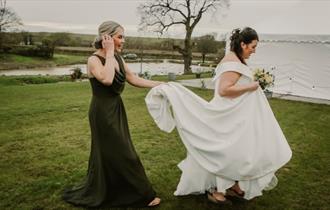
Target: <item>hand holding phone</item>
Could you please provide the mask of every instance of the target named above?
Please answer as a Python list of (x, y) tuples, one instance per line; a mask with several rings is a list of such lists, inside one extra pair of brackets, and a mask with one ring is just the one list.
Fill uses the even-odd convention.
[(114, 50), (114, 41), (112, 37), (108, 35), (104, 35), (103, 37), (102, 35), (102, 46), (108, 54), (109, 51), (111, 53), (112, 52), (113, 54)]

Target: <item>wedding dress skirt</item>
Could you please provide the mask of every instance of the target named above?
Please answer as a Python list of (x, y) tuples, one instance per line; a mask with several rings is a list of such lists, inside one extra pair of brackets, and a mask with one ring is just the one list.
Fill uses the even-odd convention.
[(236, 84), (244, 84), (252, 81), (252, 71), (246, 66), (237, 62), (231, 62), (218, 65), (214, 81), (216, 81), (214, 98), (209, 102), (201, 98), (188, 89), (178, 83), (172, 82), (158, 86), (150, 90), (145, 99), (149, 112), (160, 129), (167, 132), (171, 132), (176, 127), (187, 152), (187, 157), (178, 165), (182, 172), (180, 180), (174, 195), (182, 195), (203, 193), (209, 189), (216, 187), (218, 192), (224, 192), (238, 181), (239, 186), (245, 193), (244, 198), (249, 199), (262, 195), (262, 191), (275, 187), (277, 183), (275, 172), (290, 160), (292, 152), (261, 88), (255, 91), (246, 93), (234, 99), (222, 97), (217, 94), (219, 78), (224, 71), (236, 71), (242, 75)]

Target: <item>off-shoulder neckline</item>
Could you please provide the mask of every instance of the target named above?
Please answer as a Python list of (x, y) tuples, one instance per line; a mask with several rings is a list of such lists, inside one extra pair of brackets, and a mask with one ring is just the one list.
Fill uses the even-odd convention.
[(237, 69), (238, 68), (250, 69), (250, 67), (240, 62), (236, 61), (229, 61), (228, 62), (220, 63), (218, 66), (219, 68), (223, 68), (229, 65), (236, 65)]
[(248, 66), (238, 61), (227, 61), (219, 64), (222, 65), (230, 63), (234, 63), (243, 65), (244, 66)]

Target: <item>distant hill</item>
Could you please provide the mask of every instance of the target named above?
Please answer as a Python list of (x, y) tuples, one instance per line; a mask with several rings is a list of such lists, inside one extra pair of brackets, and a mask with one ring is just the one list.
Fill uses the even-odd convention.
[[(62, 39), (60, 46), (64, 46), (69, 47), (69, 46), (76, 47), (91, 47), (96, 35), (85, 34), (67, 33), (60, 32), (58, 33), (48, 32), (18, 32), (14, 33), (6, 33), (9, 37), (13, 37), (17, 40), (21, 39), (21, 42), (25, 42), (23, 37), (27, 35), (31, 36), (33, 43), (41, 43), (43, 39), (51, 39), (55, 37), (62, 37), (63, 41)], [(157, 50), (173, 50), (173, 45), (182, 46), (184, 40), (182, 39), (165, 38), (149, 37), (135, 37), (127, 36), (125, 42), (125, 49), (134, 49)], [(220, 41), (217, 41), (218, 48), (220, 49), (224, 47), (224, 42)], [(197, 49), (194, 45), (193, 51), (197, 52)], [(199, 37), (195, 37), (192, 41), (194, 42), (194, 39), (197, 39)]]

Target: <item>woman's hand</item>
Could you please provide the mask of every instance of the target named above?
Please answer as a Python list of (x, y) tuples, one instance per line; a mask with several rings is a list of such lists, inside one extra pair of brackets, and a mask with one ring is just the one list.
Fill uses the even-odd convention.
[(154, 81), (157, 82), (157, 86), (160, 85), (165, 84), (167, 82), (159, 81)]
[(104, 35), (102, 38), (102, 45), (106, 52), (107, 57), (108, 56), (112, 56), (114, 55), (114, 51), (115, 47), (114, 46), (114, 42), (112, 37), (108, 35)]
[(252, 82), (249, 87), (250, 92), (251, 91), (254, 91), (258, 89), (259, 85), (259, 82), (257, 81), (253, 82)]

